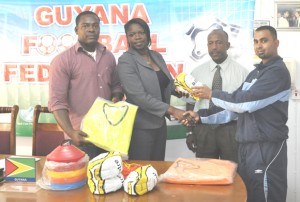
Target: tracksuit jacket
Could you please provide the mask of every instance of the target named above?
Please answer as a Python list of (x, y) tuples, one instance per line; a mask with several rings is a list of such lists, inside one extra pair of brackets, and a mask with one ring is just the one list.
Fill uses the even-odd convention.
[(226, 123), (237, 118), (238, 117), (237, 133), (236, 138), (239, 143), (273, 141), (281, 141), (288, 138), (288, 128), (286, 124), (288, 117), (288, 102), (290, 94), (291, 83), (290, 74), (281, 57), (277, 56), (266, 64), (256, 64), (254, 70), (250, 72), (245, 81), (238, 89), (231, 94), (218, 90), (214, 90), (212, 94), (212, 101), (217, 107), (210, 110), (205, 109), (197, 111), (202, 123), (212, 124), (214, 123), (219, 124)]
[(278, 56), (270, 60), (266, 65), (261, 63), (256, 65), (254, 70), (250, 72), (245, 81), (238, 89), (231, 94), (222, 91), (214, 90), (212, 94), (212, 101), (217, 107), (210, 109), (203, 109), (198, 111), (202, 123), (216, 123), (220, 124), (225, 123), (237, 118), (237, 130), (236, 139), (239, 144), (239, 154), (238, 152), (239, 161), (238, 170), (245, 183), (247, 190), (247, 202), (282, 202), (286, 200), (287, 188), (287, 149), (286, 140), (288, 137), (288, 128), (286, 124), (288, 117), (288, 102), (290, 93), (291, 83), (290, 74), (281, 57)]

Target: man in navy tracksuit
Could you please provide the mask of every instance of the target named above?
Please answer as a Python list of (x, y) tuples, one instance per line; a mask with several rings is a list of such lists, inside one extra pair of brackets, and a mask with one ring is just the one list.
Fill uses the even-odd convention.
[[(247, 202), (283, 202), (286, 200), (287, 186), (287, 149), (286, 140), (288, 137), (288, 128), (286, 124), (288, 117), (288, 105), (291, 83), (290, 75), (288, 70), (281, 57), (278, 56), (277, 49), (279, 45), (276, 30), (270, 26), (263, 26), (255, 29), (254, 40), (254, 47), (256, 55), (262, 60), (260, 64), (255, 65), (255, 69), (251, 71), (245, 81), (237, 90), (230, 94), (226, 92), (218, 90), (211, 90), (206, 86), (194, 88), (194, 95), (206, 99), (211, 99), (213, 103), (223, 109), (200, 110), (196, 113), (191, 111), (186, 112), (185, 115), (191, 117), (195, 122), (210, 123), (225, 123), (238, 117), (236, 139), (239, 144), (239, 150), (238, 171), (245, 183), (247, 190)], [(183, 120), (182, 123), (187, 126), (191, 126), (191, 120)]]

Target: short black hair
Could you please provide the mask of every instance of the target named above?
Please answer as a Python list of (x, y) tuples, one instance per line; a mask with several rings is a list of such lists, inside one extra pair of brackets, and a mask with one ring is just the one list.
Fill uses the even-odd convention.
[(134, 24), (138, 24), (144, 29), (148, 42), (148, 46), (152, 45), (151, 44), (150, 29), (148, 25), (143, 19), (139, 18), (134, 18), (130, 20), (124, 25), (125, 32), (127, 36), (127, 34), (128, 30), (130, 26), (130, 25)]
[(100, 22), (99, 16), (95, 13), (91, 11), (84, 11), (80, 13), (76, 18), (76, 27), (79, 23), (80, 19), (83, 15), (93, 14), (92, 15), (98, 16), (97, 17), (99, 20)]
[(224, 34), (227, 41), (228, 42), (229, 41), (229, 37), (227, 32), (222, 29), (224, 28), (217, 28), (219, 29), (215, 29), (210, 32), (208, 36), (213, 33), (215, 32), (222, 33)]
[(269, 30), (274, 39), (278, 40), (277, 39), (277, 32), (275, 28), (271, 26), (266, 25), (264, 26), (259, 27), (254, 31), (258, 31)]

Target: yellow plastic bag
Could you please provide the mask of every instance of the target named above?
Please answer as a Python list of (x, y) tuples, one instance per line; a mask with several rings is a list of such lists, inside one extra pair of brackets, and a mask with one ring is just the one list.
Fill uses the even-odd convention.
[(88, 112), (83, 119), (81, 123), (81, 130), (88, 134), (87, 140), (99, 147), (108, 151), (115, 151), (119, 152), (123, 155), (128, 155), (128, 151), (129, 147), (135, 118), (138, 107), (129, 103), (122, 101), (115, 103), (106, 100), (101, 98), (97, 98)]

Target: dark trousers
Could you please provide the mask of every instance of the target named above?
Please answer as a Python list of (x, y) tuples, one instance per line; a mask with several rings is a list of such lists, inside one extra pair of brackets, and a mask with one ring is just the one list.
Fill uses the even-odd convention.
[(215, 127), (215, 125), (203, 124), (198, 125), (194, 128), (193, 132), (194, 136), (195, 134), (197, 147), (196, 152), (196, 157), (201, 158), (211, 158), (229, 160), (237, 162), (237, 143), (235, 139), (236, 131), (236, 121), (231, 122), (226, 124), (222, 124)]
[(287, 150), (286, 139), (282, 142), (267, 142), (253, 143), (239, 144), (239, 160), (238, 171), (241, 177), (242, 177), (247, 189), (247, 202), (286, 202), (287, 186)]
[(144, 129), (134, 128), (133, 130), (129, 151), (129, 159), (132, 160), (155, 160), (164, 161), (165, 157), (166, 142), (167, 136), (167, 128), (165, 123), (162, 127), (155, 129)]

